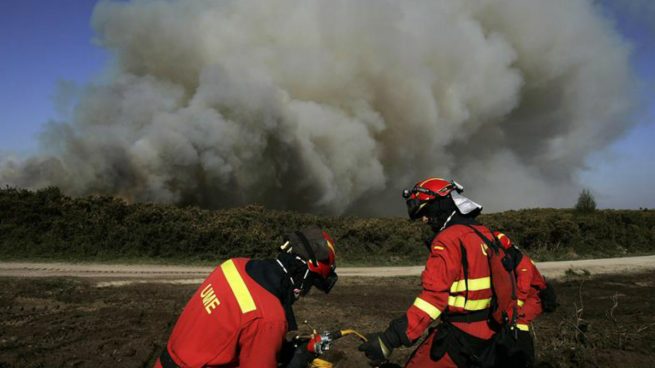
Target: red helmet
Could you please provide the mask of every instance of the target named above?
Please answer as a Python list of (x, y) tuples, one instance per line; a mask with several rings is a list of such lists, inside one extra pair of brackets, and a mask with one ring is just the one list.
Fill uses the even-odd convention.
[(406, 200), (408, 208), (409, 215), (411, 219), (415, 219), (421, 217), (421, 210), (430, 202), (440, 197), (446, 197), (454, 190), (460, 193), (463, 189), (462, 186), (453, 180), (449, 181), (439, 178), (429, 178), (420, 182), (416, 183), (412, 189), (407, 189), (403, 190), (403, 196)]
[(336, 255), (334, 247), (334, 242), (327, 232), (322, 231), (322, 236), (325, 241), (325, 247), (327, 251), (327, 257), (329, 258), (323, 260), (317, 259), (314, 261), (310, 259), (308, 261), (308, 267), (310, 271), (315, 273), (321, 276), (325, 279), (329, 276), (331, 272), (335, 270), (336, 266)]
[(500, 242), (503, 247), (503, 248), (508, 249), (512, 247), (512, 243), (509, 237), (508, 237), (504, 234), (498, 231), (494, 231), (493, 234)]

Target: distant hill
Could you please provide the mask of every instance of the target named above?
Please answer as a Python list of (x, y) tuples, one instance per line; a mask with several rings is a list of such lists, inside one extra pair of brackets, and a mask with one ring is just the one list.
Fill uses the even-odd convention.
[[(267, 257), (274, 254), (284, 232), (315, 224), (327, 229), (336, 240), (339, 262), (349, 264), (421, 264), (428, 254), (423, 243), (431, 233), (426, 227), (401, 218), (370, 218), (321, 216), (284, 211), (271, 210), (256, 206), (213, 211), (190, 207), (149, 204), (127, 204), (119, 199), (108, 197), (71, 198), (62, 194), (56, 187), (35, 191), (6, 188), (0, 190), (0, 259), (11, 259), (151, 262), (158, 263), (214, 263), (218, 260), (236, 256)], [(590, 213), (580, 213), (570, 209), (527, 209), (480, 216), (480, 222), (505, 233), (538, 260), (632, 255), (655, 252), (655, 210), (600, 210)]]

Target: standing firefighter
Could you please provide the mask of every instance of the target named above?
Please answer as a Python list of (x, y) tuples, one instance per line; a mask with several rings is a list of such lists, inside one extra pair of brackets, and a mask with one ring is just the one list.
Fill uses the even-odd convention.
[(316, 357), (314, 340), (293, 345), (285, 340), (286, 332), (297, 328), (291, 305), (300, 297), (307, 294), (313, 285), (327, 294), (337, 281), (334, 244), (328, 234), (317, 228), (288, 234), (277, 258), (273, 260), (252, 260), (245, 258), (229, 259), (216, 268), (200, 286), (185, 307), (174, 328), (165, 349), (154, 367), (208, 367), (274, 368), (279, 366), (291, 368), (303, 368)]
[(505, 234), (495, 231), (494, 235), (507, 252), (512, 252), (518, 255), (515, 269), (517, 292), (517, 305), (518, 309), (515, 339), (509, 341), (509, 344), (499, 344), (497, 353), (499, 362), (504, 366), (513, 367), (529, 367), (533, 366), (535, 358), (533, 340), (529, 331), (530, 325), (543, 311), (552, 312), (556, 306), (555, 294), (552, 288), (546, 281), (528, 255), (520, 251)]
[(495, 332), (488, 321), (493, 294), (490, 273), (490, 263), (487, 256), (488, 248), (479, 235), (493, 240), (493, 234), (474, 219), (482, 210), (480, 205), (461, 195), (463, 188), (457, 182), (436, 178), (430, 178), (416, 184), (412, 189), (403, 192), (411, 220), (419, 219), (431, 226), (436, 236), (429, 243), (430, 254), (421, 277), (423, 289), (404, 315), (392, 321), (384, 332), (370, 335), (368, 341), (360, 346), (359, 350), (364, 352), (373, 365), (379, 365), (387, 359), (395, 347), (412, 345), (436, 319), (441, 319), (441, 325), (430, 331), (428, 336), (414, 352), (405, 367), (416, 368), (447, 367), (478, 367), (494, 365), (492, 353)]

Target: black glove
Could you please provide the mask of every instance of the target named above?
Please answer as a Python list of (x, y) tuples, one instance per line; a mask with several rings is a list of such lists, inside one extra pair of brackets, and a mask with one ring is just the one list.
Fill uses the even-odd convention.
[(291, 360), (285, 368), (307, 368), (310, 363), (316, 358), (316, 355), (310, 352), (305, 348), (298, 348), (295, 352)]
[(279, 354), (279, 360), (278, 367), (291, 368), (306, 368), (310, 362), (314, 360), (318, 355), (310, 351), (308, 347), (310, 340), (306, 338), (300, 338), (296, 337), (283, 343), (282, 348)]
[(372, 365), (378, 366), (385, 362), (394, 349), (403, 345), (408, 347), (412, 345), (413, 342), (407, 337), (406, 333), (408, 322), (405, 314), (401, 317), (391, 321), (388, 328), (382, 333), (371, 334), (367, 336), (368, 341), (359, 346), (359, 350), (364, 352)]
[(318, 355), (313, 353), (308, 350), (308, 341), (306, 340), (296, 347), (290, 360), (287, 365), (283, 365), (283, 367), (288, 368), (306, 368)]
[(389, 346), (389, 342), (387, 341), (385, 342), (384, 334), (380, 333), (367, 334), (366, 337), (367, 341), (359, 346), (358, 350), (364, 352), (369, 361), (371, 365), (376, 367), (383, 364), (387, 359), (393, 350), (393, 347)]

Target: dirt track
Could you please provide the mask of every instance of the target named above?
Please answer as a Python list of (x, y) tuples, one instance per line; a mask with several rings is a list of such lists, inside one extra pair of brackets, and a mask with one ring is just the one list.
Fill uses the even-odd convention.
[[(120, 279), (125, 281), (105, 281), (105, 285), (121, 285), (137, 282), (163, 282), (177, 284), (195, 284), (201, 282), (203, 278), (211, 272), (211, 267), (172, 266), (158, 265), (87, 264), (53, 263), (2, 262), (0, 266), (0, 276), (5, 277), (85, 277), (109, 279), (113, 280)], [(565, 275), (567, 271), (595, 275), (643, 272), (655, 269), (655, 255), (649, 256), (600, 259), (569, 261), (543, 262), (536, 263), (545, 276), (551, 278), (559, 278)], [(339, 277), (386, 277), (419, 276), (424, 266), (406, 266), (404, 267), (342, 267), (338, 269)]]

